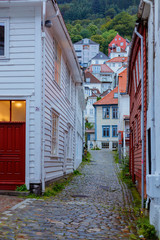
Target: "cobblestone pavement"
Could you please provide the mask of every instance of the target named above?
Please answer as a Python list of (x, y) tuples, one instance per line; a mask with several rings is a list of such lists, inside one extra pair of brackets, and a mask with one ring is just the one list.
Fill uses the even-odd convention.
[(127, 227), (131, 224), (134, 225), (134, 217), (132, 213), (132, 208), (131, 203), (132, 199), (130, 193), (123, 184), (118, 181), (116, 174), (116, 169), (113, 160), (112, 153), (102, 150), (100, 151), (92, 151), (92, 162), (81, 169), (82, 174), (75, 177), (65, 189), (58, 195), (56, 197), (45, 200), (27, 199), (15, 209), (14, 207), (0, 215), (0, 239), (14, 239), (18, 240), (27, 239), (47, 239), (49, 240), (66, 239), (99, 240), (103, 239), (106, 240), (123, 239), (121, 240), (129, 239), (130, 234), (135, 231), (134, 227)]
[(0, 195), (0, 213), (1, 213), (9, 209), (15, 205), (23, 201), (23, 200), (22, 198), (12, 197), (14, 196), (10, 197), (12, 196), (6, 196)]

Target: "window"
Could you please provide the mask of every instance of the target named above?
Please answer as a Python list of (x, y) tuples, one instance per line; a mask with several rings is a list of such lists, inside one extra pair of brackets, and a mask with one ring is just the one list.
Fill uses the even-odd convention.
[(123, 46), (123, 42), (122, 43), (121, 41), (120, 46)]
[(112, 137), (118, 137), (117, 130), (117, 125), (113, 125), (112, 128)]
[(109, 119), (110, 117), (110, 107), (103, 107), (103, 119)]
[(120, 47), (117, 47), (117, 52), (120, 52), (121, 51)]
[(120, 40), (121, 40), (120, 36), (119, 39)]
[(115, 63), (113, 63), (113, 67), (115, 67)]
[(26, 120), (26, 103), (25, 101), (21, 101), (15, 100), (17, 101), (0, 101), (0, 122), (25, 122)]
[(110, 137), (110, 126), (102, 126), (102, 137)]
[(7, 19), (0, 19), (0, 59), (3, 58), (1, 59), (9, 57), (9, 20)]
[(112, 110), (112, 118), (114, 119), (118, 119), (118, 107), (113, 107)]
[(118, 147), (118, 142), (112, 142), (112, 149), (117, 149)]
[(90, 78), (86, 78), (86, 83), (90, 83)]
[(102, 142), (102, 148), (105, 148), (109, 149), (109, 142)]
[(90, 115), (93, 115), (93, 109), (90, 109)]
[(101, 69), (101, 66), (94, 66), (92, 67), (93, 73), (100, 73)]
[(65, 90), (66, 97), (67, 97), (69, 101), (70, 99), (71, 91), (70, 93), (71, 89), (71, 81), (70, 72), (67, 66), (66, 70), (66, 74), (65, 79), (66, 83)]
[(73, 145), (73, 141), (72, 143), (73, 137), (73, 131), (72, 127), (69, 126), (68, 131), (68, 135), (67, 139), (68, 137), (67, 150), (67, 158), (72, 159), (73, 155), (72, 147)]
[(118, 98), (118, 93), (114, 93), (114, 98)]
[(51, 154), (53, 155), (57, 155), (58, 153), (58, 124), (59, 116), (56, 112), (52, 111), (52, 135), (51, 150)]
[(55, 80), (60, 86), (61, 72), (61, 50), (57, 42), (55, 40)]

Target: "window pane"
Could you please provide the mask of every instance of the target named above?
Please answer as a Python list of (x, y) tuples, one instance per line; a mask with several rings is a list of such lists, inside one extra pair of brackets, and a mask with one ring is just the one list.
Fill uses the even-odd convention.
[(11, 112), (12, 116), (11, 117), (11, 121), (25, 122), (26, 120), (26, 102), (24, 101), (11, 101)]
[(0, 56), (4, 56), (4, 41), (5, 41), (4, 37), (5, 33), (4, 35), (5, 31), (5, 27), (1, 24), (0, 25)]
[(0, 101), (0, 119), (1, 123), (3, 121), (10, 121), (10, 101)]

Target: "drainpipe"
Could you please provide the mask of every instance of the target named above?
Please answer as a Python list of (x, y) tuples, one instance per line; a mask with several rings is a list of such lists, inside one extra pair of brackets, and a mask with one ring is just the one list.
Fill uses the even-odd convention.
[(45, 186), (44, 173), (44, 156), (45, 150), (44, 152), (45, 144), (45, 133), (44, 135), (45, 127), (45, 123), (44, 125), (45, 119), (45, 23), (46, 7), (46, 2), (43, 1), (43, 17), (42, 34), (42, 41), (43, 57), (43, 64), (42, 62), (43, 66), (42, 65), (43, 69), (43, 74), (42, 91), (42, 104), (41, 102), (42, 110), (42, 124), (43, 122), (42, 130), (43, 128), (42, 135), (42, 152), (41, 169), (41, 174), (42, 188), (42, 192), (46, 191), (45, 190)]
[(143, 71), (144, 67), (143, 60), (143, 36), (137, 31), (137, 27), (135, 27), (135, 34), (140, 38), (141, 42), (141, 106), (142, 104), (141, 113), (141, 133), (142, 147), (142, 151), (141, 168), (141, 207), (143, 210), (144, 198), (144, 76)]

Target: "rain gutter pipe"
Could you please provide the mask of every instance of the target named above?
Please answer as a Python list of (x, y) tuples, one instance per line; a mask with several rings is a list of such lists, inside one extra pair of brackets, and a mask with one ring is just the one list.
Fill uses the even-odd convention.
[(44, 172), (44, 159), (45, 137), (45, 133), (44, 135), (45, 127), (45, 123), (44, 125), (45, 117), (45, 23), (46, 7), (46, 1), (43, 1), (43, 14), (42, 31), (42, 41), (43, 57), (43, 64), (42, 68), (43, 68), (42, 91), (42, 104), (41, 102), (42, 110), (42, 125), (43, 123), (42, 130), (43, 128), (42, 135), (42, 152), (41, 169), (41, 174), (42, 188), (42, 192), (46, 191), (45, 190)]
[(144, 200), (144, 76), (143, 71), (144, 67), (143, 60), (143, 36), (137, 31), (137, 27), (135, 27), (135, 34), (140, 38), (141, 42), (141, 107), (142, 105), (141, 110), (141, 133), (142, 147), (142, 151), (141, 168), (141, 207), (143, 210)]

